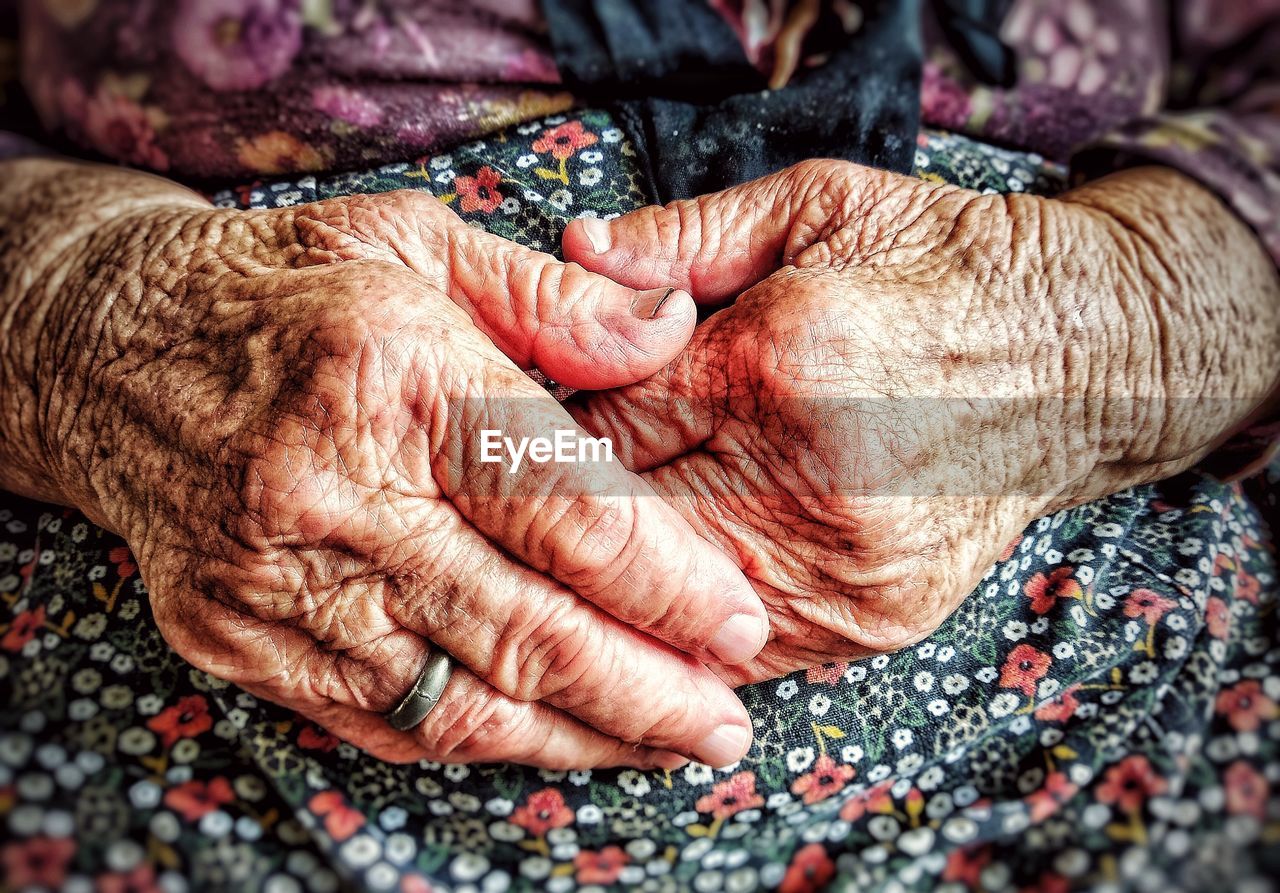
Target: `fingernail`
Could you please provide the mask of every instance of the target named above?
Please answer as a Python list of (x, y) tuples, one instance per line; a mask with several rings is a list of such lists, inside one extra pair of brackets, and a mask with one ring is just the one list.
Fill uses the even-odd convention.
[(767, 631), (765, 620), (755, 616), (743, 614), (735, 614), (724, 623), (709, 644), (710, 651), (718, 658), (726, 663), (735, 664), (751, 659), (764, 647)]
[(632, 303), (633, 314), (642, 319), (654, 319), (658, 317), (663, 307), (671, 296), (678, 290), (674, 288), (658, 288), (637, 293)]
[(596, 254), (605, 254), (611, 249), (611, 235), (608, 223), (597, 218), (582, 218), (582, 228)]
[(660, 768), (670, 771), (674, 771), (684, 767), (692, 761), (689, 758), (673, 752), (660, 750), (653, 753), (652, 758), (655, 765)]
[(722, 725), (701, 741), (694, 749), (693, 757), (698, 760), (716, 769), (739, 761), (746, 754), (752, 739), (751, 731), (741, 726), (735, 725)]

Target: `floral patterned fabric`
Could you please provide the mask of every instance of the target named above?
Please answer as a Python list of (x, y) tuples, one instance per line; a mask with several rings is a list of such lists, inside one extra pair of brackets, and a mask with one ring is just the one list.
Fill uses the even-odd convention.
[[(1266, 476), (1230, 486), (1193, 473), (1037, 520), (1013, 543), (959, 610), (927, 641), (895, 654), (814, 669), (740, 690), (755, 722), (756, 740), (746, 760), (725, 770), (543, 772), (512, 766), (389, 765), (372, 759), (296, 716), (193, 669), (168, 650), (150, 618), (145, 588), (125, 544), (72, 511), (5, 496), (0, 503), (0, 886), (7, 890), (477, 891), (642, 889), (651, 891), (976, 890), (1269, 890), (1280, 875), (1280, 594), (1273, 534), (1280, 522), (1280, 464)], [(526, 124), (450, 152), (356, 174), (256, 184), (216, 196), (225, 207), (279, 207), (337, 194), (411, 188), (432, 192), (477, 226), (551, 250), (573, 216), (618, 214), (643, 204), (625, 137), (602, 112)], [(1037, 158), (930, 132), (918, 141), (919, 175), (994, 191), (1058, 190), (1065, 172)]]

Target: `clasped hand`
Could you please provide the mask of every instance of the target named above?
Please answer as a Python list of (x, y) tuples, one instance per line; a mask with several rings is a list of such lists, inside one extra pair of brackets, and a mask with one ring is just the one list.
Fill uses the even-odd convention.
[[(16, 314), (38, 321), (32, 392), (10, 487), (76, 505), (130, 542), (162, 634), (191, 663), (295, 710), (384, 759), (512, 760), (552, 767), (736, 762), (750, 747), (751, 722), (729, 685), (900, 647), (928, 635), (957, 605), (1008, 541), (1037, 515), (1189, 467), (1259, 404), (1277, 376), (1267, 325), (1242, 330), (1229, 356), (1202, 350), (1210, 328), (1274, 312), (1275, 270), (1257, 247), (1226, 260), (1176, 239), (1175, 215), (1194, 213), (1207, 244), (1251, 238), (1212, 196), (1170, 171), (1137, 170), (1056, 199), (987, 196), (838, 162), (814, 162), (711, 196), (568, 227), (565, 264), (468, 227), (436, 200), (416, 193), (358, 196), (272, 212), (220, 212), (149, 178), (128, 181), (132, 211), (100, 227), (85, 246), (37, 273)], [(484, 462), (481, 432), (546, 439), (561, 431), (610, 439), (621, 462), (583, 464)], [(393, 732), (382, 716), (411, 686), (430, 646), (444, 648), (458, 663), (440, 704), (415, 731)], [(521, 371), (533, 366), (585, 392), (563, 407)], [(695, 328), (696, 303), (727, 305)]]

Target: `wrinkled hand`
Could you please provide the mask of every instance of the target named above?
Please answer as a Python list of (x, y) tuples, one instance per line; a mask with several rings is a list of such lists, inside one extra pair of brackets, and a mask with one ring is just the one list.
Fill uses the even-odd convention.
[[(1275, 317), (1275, 271), (1245, 229), (1211, 197), (1174, 173), (1145, 171), (1118, 176), (1060, 199), (988, 196), (837, 162), (812, 162), (716, 195), (638, 211), (611, 222), (576, 222), (564, 235), (565, 256), (634, 288), (679, 285), (701, 302), (737, 301), (699, 326), (687, 351), (661, 373), (640, 384), (588, 397), (573, 413), (585, 429), (614, 439), (625, 465), (639, 472), (704, 535), (734, 555), (768, 605), (773, 638), (755, 663), (721, 670), (740, 682), (900, 647), (926, 636), (958, 605), (1005, 546), (1029, 521), (1043, 513), (1187, 468), (1256, 404), (1277, 374), (1274, 331), (1256, 338), (1231, 330), (1233, 313), (1248, 317), (1246, 301), (1271, 302), (1268, 319)], [(1212, 245), (1236, 245), (1234, 257), (1179, 251), (1175, 214), (1190, 214), (1192, 234)], [(1239, 352), (1219, 357), (1211, 348), (1226, 325)]]
[[(67, 499), (127, 538), (137, 557), (160, 631), (179, 653), (198, 667), (292, 708), (384, 759), (514, 760), (552, 767), (680, 765), (681, 755), (723, 765), (739, 758), (750, 743), (749, 720), (733, 692), (700, 661), (749, 659), (765, 644), (765, 610), (737, 567), (621, 465), (522, 464), (518, 474), (480, 460), (483, 428), (517, 439), (576, 428), (564, 410), (518, 368), (532, 364), (569, 385), (601, 387), (634, 382), (670, 361), (693, 330), (695, 308), (688, 295), (642, 294), (466, 226), (440, 203), (422, 194), (393, 192), (262, 213), (161, 206), (106, 227), (73, 262), (64, 289), (82, 295), (57, 330), (65, 336), (50, 352), (63, 358), (44, 424)], [(439, 705), (414, 733), (393, 732), (381, 716), (413, 685), (430, 642), (445, 649), (458, 663)]]

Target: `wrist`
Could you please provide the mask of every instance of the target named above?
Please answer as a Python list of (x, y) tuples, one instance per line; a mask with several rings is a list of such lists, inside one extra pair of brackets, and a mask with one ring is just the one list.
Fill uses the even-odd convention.
[[(104, 424), (111, 414), (95, 404), (92, 362), (106, 340), (120, 337), (111, 326), (128, 315), (123, 306), (138, 297), (140, 249), (146, 241), (150, 217), (170, 209), (207, 209), (207, 203), (187, 190), (154, 177), (94, 166), (47, 160), (4, 162), (8, 176), (0, 193), (0, 213), (16, 224), (0, 233), (0, 395), (0, 486), (37, 499), (78, 506), (101, 520), (84, 475), (85, 452), (95, 438), (94, 426)], [(119, 250), (122, 245), (133, 245), (133, 253)]]
[(1100, 292), (1067, 294), (1061, 312), (1079, 311), (1092, 300), (1100, 304), (1093, 329), (1086, 337), (1091, 378), (1085, 416), (1096, 419), (1095, 464), (1067, 505), (1187, 470), (1241, 427), (1273, 396), (1280, 373), (1280, 286), (1273, 263), (1249, 229), (1215, 196), (1180, 173), (1162, 168), (1142, 168), (1114, 175), (1064, 196), (1061, 203), (1077, 220), (1075, 231), (1093, 234), (1085, 241), (1105, 272)]

